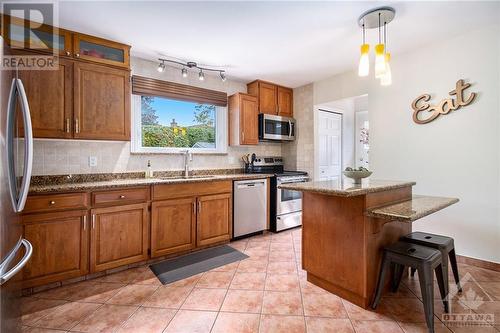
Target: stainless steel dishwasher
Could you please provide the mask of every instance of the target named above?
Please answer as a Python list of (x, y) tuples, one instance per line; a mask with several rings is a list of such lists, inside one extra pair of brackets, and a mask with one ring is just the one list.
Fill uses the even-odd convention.
[(234, 199), (233, 212), (233, 238), (236, 238), (257, 233), (267, 229), (267, 199), (267, 186), (268, 179), (251, 179), (253, 180), (234, 181), (233, 186), (233, 195)]

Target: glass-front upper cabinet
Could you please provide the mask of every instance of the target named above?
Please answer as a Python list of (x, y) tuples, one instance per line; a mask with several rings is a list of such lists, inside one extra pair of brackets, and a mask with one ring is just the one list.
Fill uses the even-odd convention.
[(128, 68), (130, 62), (129, 58), (130, 46), (111, 41), (83, 34), (75, 33), (73, 41), (74, 47), (74, 55), (78, 58), (101, 63)]
[(66, 30), (48, 25), (41, 25), (37, 23), (6, 15), (3, 15), (3, 20), (2, 24), (6, 27), (4, 37), (12, 49), (26, 49), (37, 52), (57, 53), (58, 55), (71, 56), (72, 50), (72, 43), (71, 32)]

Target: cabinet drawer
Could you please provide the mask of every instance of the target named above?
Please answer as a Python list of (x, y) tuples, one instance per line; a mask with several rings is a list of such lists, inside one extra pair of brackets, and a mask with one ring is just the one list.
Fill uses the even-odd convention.
[(228, 193), (232, 192), (232, 181), (228, 181), (224, 180), (225, 181), (201, 182), (178, 184), (173, 184), (157, 185), (153, 186), (153, 200), (176, 198), (209, 194), (224, 193)]
[(92, 192), (92, 205), (104, 205), (108, 204), (112, 205), (117, 204), (121, 204), (133, 202), (143, 202), (149, 200), (149, 187), (142, 188), (124, 189), (119, 190), (96, 192)]
[(87, 193), (70, 193), (66, 194), (56, 194), (46, 195), (28, 196), (25, 207), (24, 212), (37, 212), (50, 211), (70, 209), (83, 209), (87, 208), (88, 204), (88, 197)]

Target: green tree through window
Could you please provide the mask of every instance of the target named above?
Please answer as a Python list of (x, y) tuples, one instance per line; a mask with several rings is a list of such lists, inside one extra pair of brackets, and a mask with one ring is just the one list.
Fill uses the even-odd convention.
[(215, 134), (216, 110), (215, 105), (178, 101), (160, 97), (141, 96), (142, 147), (165, 147), (188, 148), (215, 148), (216, 132)]

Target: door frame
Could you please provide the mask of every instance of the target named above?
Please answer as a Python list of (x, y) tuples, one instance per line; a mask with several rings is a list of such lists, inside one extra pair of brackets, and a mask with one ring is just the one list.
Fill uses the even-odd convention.
[[(313, 171), (314, 169), (313, 180), (319, 180), (320, 171), (319, 168), (319, 112), (326, 112), (335, 114), (340, 115), (341, 119), (341, 136), (340, 134), (341, 140), (340, 158), (341, 170), (343, 166), (343, 160), (344, 156), (343, 155), (344, 143), (343, 136), (344, 132), (343, 115), (343, 110), (336, 108), (314, 107), (313, 117), (314, 125), (313, 135), (314, 137), (314, 164)], [(341, 174), (340, 179), (344, 176)]]
[[(360, 114), (366, 114), (368, 120), (369, 122), (369, 114), (367, 109), (365, 110), (354, 111), (354, 127), (355, 125), (354, 132), (355, 137), (354, 144), (354, 156), (355, 162), (354, 164), (355, 168), (358, 163), (358, 155), (359, 151), (358, 146), (358, 142), (359, 138), (357, 134), (359, 129), (358, 126), (358, 120), (360, 116)], [(369, 163), (368, 166), (369, 168)]]

